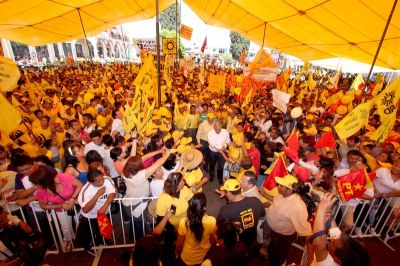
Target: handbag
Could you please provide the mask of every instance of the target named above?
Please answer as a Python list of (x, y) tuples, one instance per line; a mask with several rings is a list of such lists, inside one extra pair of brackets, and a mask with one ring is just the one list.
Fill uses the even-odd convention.
[(109, 219), (106, 214), (100, 214), (98, 211), (97, 216), (97, 220), (101, 236), (105, 238), (106, 239), (111, 239), (112, 235), (113, 229), (112, 225)]

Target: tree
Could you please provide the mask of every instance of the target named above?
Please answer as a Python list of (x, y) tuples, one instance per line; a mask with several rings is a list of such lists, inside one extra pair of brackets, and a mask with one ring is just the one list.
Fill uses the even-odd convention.
[(232, 58), (238, 60), (244, 48), (245, 49), (248, 51), (248, 50), (251, 42), (238, 33), (233, 31), (230, 31), (231, 44), (230, 47), (230, 53), (232, 54)]
[[(166, 9), (162, 12), (160, 14), (160, 20), (161, 30), (165, 29), (170, 31), (175, 30), (176, 30), (176, 5), (175, 3), (170, 6), (170, 7)], [(179, 4), (178, 6), (178, 28), (180, 24), (180, 19)]]

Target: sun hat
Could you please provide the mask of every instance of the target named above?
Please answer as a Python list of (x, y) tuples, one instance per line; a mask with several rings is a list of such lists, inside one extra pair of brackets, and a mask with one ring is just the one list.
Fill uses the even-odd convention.
[(186, 150), (182, 152), (181, 157), (182, 155), (183, 164), (183, 168), (190, 170), (195, 168), (199, 166), (203, 159), (203, 155), (202, 154), (199, 150), (195, 149), (186, 149)]
[(300, 107), (294, 107), (291, 111), (291, 117), (294, 119), (299, 118), (302, 114), (302, 108)]
[(290, 189), (293, 189), (293, 185), (294, 183), (298, 183), (298, 181), (294, 176), (290, 175), (286, 175), (285, 177), (275, 177), (275, 179), (276, 183), (286, 187)]
[(241, 188), (239, 182), (235, 179), (227, 179), (224, 184), (220, 187), (220, 190), (232, 191), (236, 191), (240, 189)]

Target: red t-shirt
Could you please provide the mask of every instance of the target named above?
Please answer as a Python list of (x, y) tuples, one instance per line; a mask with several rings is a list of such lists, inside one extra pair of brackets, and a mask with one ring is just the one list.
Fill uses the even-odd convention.
[(251, 159), (253, 167), (254, 167), (256, 172), (256, 175), (258, 178), (260, 166), (260, 153), (258, 149), (254, 147), (251, 147), (253, 148), (247, 150), (248, 154)]

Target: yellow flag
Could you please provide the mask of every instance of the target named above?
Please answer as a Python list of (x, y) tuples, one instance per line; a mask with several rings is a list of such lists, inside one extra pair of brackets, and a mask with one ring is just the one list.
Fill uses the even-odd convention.
[(223, 93), (223, 92), (225, 88), (225, 75), (220, 74), (214, 75), (216, 74), (211, 74), (210, 73), (208, 90), (212, 92)]
[(340, 139), (345, 139), (353, 135), (359, 131), (363, 127), (367, 125), (369, 116), (369, 113), (372, 106), (372, 100), (367, 102), (359, 105), (344, 118), (334, 127)]
[(380, 119), (381, 121), (385, 121), (386, 119), (390, 119), (393, 117), (392, 114), (396, 114), (397, 106), (398, 102), (400, 98), (400, 77), (398, 77), (388, 86), (377, 96), (373, 99), (374, 103), (377, 107), (378, 114), (380, 115)]
[(250, 67), (253, 71), (266, 66), (271, 67), (276, 67), (276, 65), (273, 61), (270, 55), (261, 47), (259, 51), (257, 53), (255, 57), (251, 63), (250, 62)]
[(21, 105), (20, 104), (19, 102), (13, 94), (11, 98), (11, 103), (14, 108), (15, 108)]
[(395, 124), (396, 118), (396, 112), (394, 112), (391, 116), (393, 117), (390, 119), (384, 120), (382, 124), (376, 129), (370, 139), (380, 142), (384, 142), (390, 133), (390, 132)]
[(153, 74), (154, 68), (154, 63), (153, 56), (149, 55), (146, 59), (143, 65), (140, 69), (138, 74), (134, 82), (134, 85), (141, 90), (147, 92), (153, 92), (154, 87), (156, 87), (156, 84), (154, 84)]
[(331, 104), (336, 102), (340, 100), (343, 96), (343, 91), (340, 91), (335, 94), (329, 97), (326, 101), (325, 103), (328, 108)]
[(295, 86), (295, 81), (293, 80), (291, 85), (288, 91), (288, 92), (293, 98), (294, 94)]
[(253, 88), (252, 87), (246, 96), (241, 106), (242, 108), (247, 105), (251, 102), (253, 92)]
[(153, 101), (151, 105), (147, 111), (144, 118), (141, 122), (141, 131), (144, 132), (148, 130), (152, 123), (153, 112), (156, 101)]
[(374, 97), (378, 94), (383, 87), (384, 82), (385, 80), (383, 76), (379, 74), (378, 74), (375, 80), (376, 84), (373, 90), (371, 95)]
[(5, 132), (7, 135), (11, 133), (20, 123), (22, 118), (21, 117), (20, 113), (12, 106), (4, 96), (1, 92), (0, 95), (0, 118), (1, 130)]
[(350, 88), (352, 90), (358, 90), (360, 85), (364, 83), (364, 81), (361, 75), (362, 74), (358, 74), (354, 80)]
[(133, 128), (135, 124), (134, 125), (133, 117), (132, 119), (133, 113), (131, 108), (128, 104), (126, 105), (125, 106), (124, 113), (122, 121), (122, 126), (125, 131), (131, 131)]

